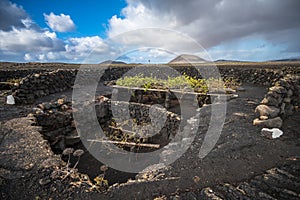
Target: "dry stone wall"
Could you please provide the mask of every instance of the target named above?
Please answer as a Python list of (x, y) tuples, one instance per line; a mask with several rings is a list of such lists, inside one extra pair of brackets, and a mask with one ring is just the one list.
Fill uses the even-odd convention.
[(0, 73), (0, 82), (5, 82), (11, 79), (17, 79), (24, 78), (29, 75), (36, 73), (41, 73), (49, 71), (50, 70), (40, 69), (20, 69), (16, 70), (1, 70)]
[(253, 121), (253, 124), (268, 128), (281, 128), (283, 121), (281, 120), (287, 117), (287, 116), (292, 115), (295, 110), (299, 109), (300, 99), (300, 75), (291, 75), (289, 74), (283, 78), (279, 79), (273, 86), (269, 88), (267, 93), (261, 103), (256, 107), (255, 111), (259, 117)]
[(56, 71), (48, 72), (31, 74), (22, 79), (19, 85), (12, 90), (16, 103), (23, 104), (29, 104), (34, 102), (36, 98), (63, 91), (72, 87), (76, 76), (76, 70), (54, 70)]
[[(6, 81), (8, 77), (18, 78), (26, 76), (17, 87), (13, 87), (13, 94), (16, 99), (16, 103), (25, 104), (33, 103), (36, 98), (65, 90), (72, 87), (78, 70), (76, 69), (71, 70), (69, 69), (60, 69), (50, 72), (43, 70), (19, 70), (3, 73), (1, 71), (0, 79)], [(257, 84), (268, 86), (274, 85), (275, 82), (289, 74), (300, 75), (300, 68), (296, 67), (266, 68), (245, 68), (241, 67), (219, 67), (220, 74), (225, 78), (229, 78), (232, 77), (242, 82)], [(93, 70), (98, 73), (103, 72), (103, 75), (99, 81), (106, 81), (115, 80), (121, 77), (134, 67), (129, 66), (123, 67), (112, 67), (114, 66), (106, 68), (104, 72), (102, 68), (90, 68), (93, 72)], [(202, 77), (195, 68), (189, 67), (183, 67), (177, 66), (173, 68), (182, 74), (185, 73), (193, 77)], [(93, 73), (87, 71), (86, 73), (81, 74), (81, 78), (89, 80), (89, 75), (93, 75)]]
[(242, 82), (256, 84), (260, 85), (269, 86), (273, 85), (275, 82), (284, 77), (288, 74), (300, 74), (300, 68), (294, 67), (289, 67), (285, 66), (285, 67), (275, 69), (269, 68), (245, 68), (241, 67), (237, 68), (221, 68), (219, 69), (221, 74), (224, 78), (231, 77), (235, 78), (241, 81)]
[[(79, 112), (79, 115), (84, 113), (91, 113), (94, 105), (95, 108), (97, 119), (103, 129), (103, 130), (110, 131), (109, 125), (111, 125), (112, 120), (115, 121), (115, 129), (119, 129), (121, 124), (125, 125), (131, 129), (130, 132), (139, 132), (146, 135), (153, 132), (158, 133), (153, 137), (149, 137), (147, 141), (152, 143), (161, 144), (168, 144), (170, 135), (171, 134), (175, 135), (179, 126), (180, 120), (179, 116), (164, 109), (159, 107), (152, 107), (149, 105), (144, 104), (112, 101), (105, 97), (102, 96), (96, 100), (95, 104), (87, 104), (77, 107), (80, 109), (72, 109), (71, 101), (67, 100), (67, 98), (63, 97), (52, 103), (42, 103), (37, 106), (32, 114), (36, 119), (36, 124), (42, 127), (41, 132), (50, 143), (55, 150), (63, 150), (65, 147), (74, 145), (80, 141), (80, 139), (76, 131), (73, 115), (73, 112)], [(83, 126), (87, 123), (87, 130), (92, 119), (92, 115), (81, 117), (84, 121), (76, 122)], [(154, 130), (156, 126), (151, 126), (150, 123), (158, 124), (159, 122), (154, 120), (161, 120), (165, 115), (166, 120), (159, 130)], [(140, 127), (146, 126), (145, 124), (150, 124), (142, 133)], [(113, 113), (112, 109), (116, 109), (113, 117)], [(150, 115), (155, 116), (151, 119)], [(131, 125), (128, 119), (131, 119)]]

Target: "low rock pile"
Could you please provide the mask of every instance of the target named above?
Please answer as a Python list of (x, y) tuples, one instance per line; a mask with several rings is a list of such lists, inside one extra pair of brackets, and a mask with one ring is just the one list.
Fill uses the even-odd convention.
[(12, 89), (13, 95), (17, 103), (22, 104), (29, 104), (34, 102), (36, 98), (63, 91), (67, 89), (72, 87), (74, 83), (76, 75), (76, 70), (54, 70), (56, 71), (49, 72), (37, 73), (29, 75), (21, 80), (20, 84), (16, 87)]
[(294, 111), (298, 108), (300, 101), (299, 102), (300, 92), (300, 76), (294, 75), (287, 75), (286, 77), (282, 78), (278, 81), (277, 81), (273, 87), (270, 87), (268, 92), (265, 96), (260, 105), (256, 107), (255, 111), (259, 116), (259, 118), (255, 119), (253, 122), (254, 125), (258, 125), (263, 127), (272, 128), (281, 128), (283, 121), (281, 120), (287, 117), (287, 116), (292, 115)]
[(80, 141), (80, 139), (76, 131), (73, 121), (71, 102), (66, 99), (68, 98), (64, 97), (59, 99), (55, 102), (49, 103), (44, 103), (40, 104), (34, 109), (34, 113), (32, 114), (36, 119), (37, 125), (42, 127), (41, 132), (45, 139), (47, 139), (52, 147), (56, 150), (64, 150), (68, 146), (74, 145)]

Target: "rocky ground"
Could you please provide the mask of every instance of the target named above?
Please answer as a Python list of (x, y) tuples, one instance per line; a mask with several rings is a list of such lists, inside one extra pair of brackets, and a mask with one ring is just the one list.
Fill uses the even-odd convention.
[[(88, 182), (86, 178), (82, 178), (77, 172), (74, 177), (62, 178), (55, 178), (51, 176), (52, 172), (58, 169), (63, 170), (65, 165), (60, 156), (54, 154), (49, 145), (43, 138), (39, 132), (39, 128), (31, 125), (35, 123), (31, 118), (26, 116), (37, 103), (54, 100), (62, 94), (71, 96), (72, 90), (38, 99), (34, 105), (23, 106), (7, 105), (3, 104), (5, 99), (4, 95), (0, 96), (0, 119), (1, 123), (0, 152), (0, 181), (1, 199), (102, 199), (129, 199), (260, 199), (300, 199), (299, 158), (300, 147), (299, 132), (300, 115), (299, 111), (285, 121), (282, 128), (283, 136), (272, 140), (260, 135), (261, 128), (252, 125), (252, 121), (257, 117), (254, 110), (267, 92), (266, 88), (253, 85), (243, 85), (245, 91), (238, 92), (239, 97), (228, 101), (227, 108), (227, 114), (221, 136), (213, 150), (202, 160), (197, 156), (205, 134), (197, 135), (192, 145), (182, 157), (169, 166), (159, 170), (141, 174), (134, 180), (112, 186), (105, 192), (91, 190), (91, 185), (83, 184), (76, 188), (74, 182)], [(88, 173), (90, 164), (101, 166), (99, 162), (87, 154), (85, 159), (78, 166), (80, 173)], [(203, 124), (210, 116), (209, 107), (203, 109), (202, 116)], [(200, 132), (205, 133), (208, 126), (200, 126)], [(106, 87), (105, 92), (109, 92)]]

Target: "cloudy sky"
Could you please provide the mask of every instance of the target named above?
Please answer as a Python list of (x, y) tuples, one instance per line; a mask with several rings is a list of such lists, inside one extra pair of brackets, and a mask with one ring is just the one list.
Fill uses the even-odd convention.
[(175, 56), (184, 53), (195, 54), (213, 60), (221, 59), (259, 61), (288, 58), (300, 58), (300, 0), (170, 0), (116, 0), (112, 1), (96, 0), (45, 0), (41, 1), (27, 0), (0, 0), (0, 61), (37, 62), (69, 62), (73, 63), (90, 62), (99, 62), (110, 59), (115, 59), (127, 62), (167, 62)]

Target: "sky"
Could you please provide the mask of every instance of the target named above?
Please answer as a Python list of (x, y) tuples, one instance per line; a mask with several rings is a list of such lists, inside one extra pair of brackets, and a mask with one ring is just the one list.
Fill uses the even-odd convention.
[(98, 0), (9, 0), (0, 0), (0, 61), (29, 62), (56, 62), (79, 63), (99, 63), (106, 60), (118, 60), (130, 63), (164, 63), (181, 54), (193, 54), (212, 61), (220, 59), (250, 61), (261, 61), (292, 58), (300, 58), (300, 0), (294, 0), (159, 0), (114, 0), (110, 1)]

